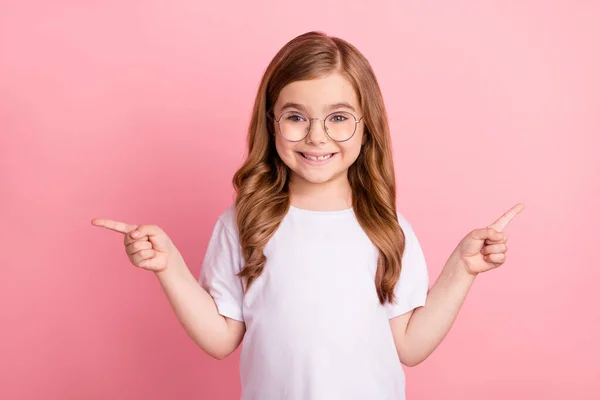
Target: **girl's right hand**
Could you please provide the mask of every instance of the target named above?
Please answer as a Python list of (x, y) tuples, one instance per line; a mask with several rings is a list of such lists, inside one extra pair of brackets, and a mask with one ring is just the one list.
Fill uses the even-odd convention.
[(155, 272), (163, 271), (167, 269), (169, 262), (177, 252), (177, 250), (171, 240), (161, 228), (155, 225), (132, 225), (125, 223), (106, 219), (96, 218), (91, 221), (92, 225), (109, 229), (124, 234), (124, 243), (127, 255), (133, 265), (148, 270)]

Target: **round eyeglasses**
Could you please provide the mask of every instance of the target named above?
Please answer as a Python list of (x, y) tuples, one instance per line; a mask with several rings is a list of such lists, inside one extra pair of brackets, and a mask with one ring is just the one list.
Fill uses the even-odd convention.
[(351, 139), (354, 135), (357, 125), (364, 117), (357, 120), (355, 116), (349, 112), (343, 111), (337, 111), (327, 115), (324, 119), (316, 118), (311, 118), (301, 112), (295, 111), (289, 111), (281, 114), (279, 118), (274, 121), (278, 124), (280, 134), (287, 140), (293, 142), (297, 142), (306, 138), (311, 130), (312, 120), (322, 120), (325, 131), (328, 137), (337, 142), (343, 142)]

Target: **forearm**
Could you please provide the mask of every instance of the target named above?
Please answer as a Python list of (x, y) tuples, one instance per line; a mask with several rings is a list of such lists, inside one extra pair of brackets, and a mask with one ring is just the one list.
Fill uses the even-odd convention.
[(440, 275), (428, 293), (425, 306), (416, 309), (409, 320), (402, 343), (404, 348), (400, 350), (409, 365), (415, 365), (421, 362), (430, 355), (446, 336), (454, 322), (461, 307), (475, 279), (475, 275), (469, 274), (453, 254), (446, 263)]
[(208, 292), (199, 284), (187, 267), (183, 258), (177, 251), (174, 256), (174, 261), (166, 270), (155, 273), (179, 321), (187, 333), (199, 346), (205, 352), (215, 358), (222, 359), (234, 350), (238, 344), (233, 337), (227, 321), (218, 311), (215, 302)]

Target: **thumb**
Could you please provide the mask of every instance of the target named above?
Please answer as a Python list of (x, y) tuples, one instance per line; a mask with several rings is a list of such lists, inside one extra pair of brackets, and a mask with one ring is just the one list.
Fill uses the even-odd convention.
[(504, 239), (504, 233), (499, 232), (492, 228), (483, 228), (481, 229), (476, 229), (471, 232), (471, 236), (473, 239), (485, 241), (487, 239), (494, 241), (498, 241)]
[(164, 233), (161, 228), (156, 225), (139, 225), (136, 229), (129, 233), (134, 238), (140, 238), (146, 236), (155, 236), (160, 235)]

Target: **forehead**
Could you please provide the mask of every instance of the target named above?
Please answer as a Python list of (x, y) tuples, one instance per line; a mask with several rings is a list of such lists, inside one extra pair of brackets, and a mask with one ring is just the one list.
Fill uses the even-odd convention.
[(358, 97), (351, 83), (344, 77), (338, 73), (334, 73), (324, 77), (308, 80), (295, 81), (285, 86), (281, 91), (275, 105), (275, 109), (278, 110), (286, 103), (296, 103), (304, 106), (308, 111), (317, 113), (325, 111), (331, 104), (348, 103), (353, 106), (355, 110), (359, 110)]

